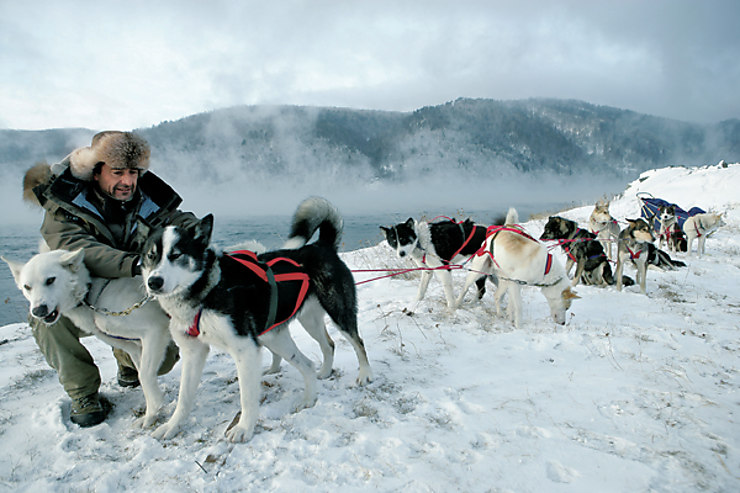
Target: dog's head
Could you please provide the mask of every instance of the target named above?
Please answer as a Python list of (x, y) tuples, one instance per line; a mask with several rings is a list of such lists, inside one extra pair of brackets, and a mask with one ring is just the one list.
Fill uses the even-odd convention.
[(395, 250), (399, 257), (404, 257), (410, 254), (416, 248), (418, 241), (418, 236), (416, 230), (416, 224), (413, 218), (409, 218), (406, 222), (389, 227), (379, 226), (384, 234), (387, 241), (391, 248)]
[(541, 240), (550, 240), (563, 239), (569, 237), (578, 227), (575, 222), (558, 216), (550, 216), (542, 234), (540, 237)]
[(612, 220), (609, 210), (610, 202), (606, 200), (597, 201), (590, 217), (590, 220), (594, 222), (601, 223), (608, 222)]
[(30, 304), (29, 309), (31, 315), (47, 324), (52, 324), (56, 322), (61, 314), (77, 306), (83, 299), (87, 291), (90, 280), (88, 270), (83, 266), (84, 254), (83, 249), (72, 252), (63, 250), (55, 250), (49, 252), (37, 254), (24, 264), (1, 257), (7, 263), (11, 270), (16, 284)]
[(213, 259), (213, 250), (209, 248), (213, 225), (213, 216), (209, 214), (199, 222), (190, 227), (174, 226), (168, 226), (152, 235), (145, 244), (142, 256), (142, 274), (147, 292), (153, 296), (167, 296), (180, 293), (192, 286), (202, 275), (209, 259)]
[(548, 302), (553, 320), (560, 325), (566, 324), (567, 312), (571, 307), (573, 300), (581, 298), (571, 288), (563, 270), (563, 278), (556, 285), (545, 288), (542, 291)]
[(655, 239), (652, 227), (642, 217), (637, 219), (627, 219), (628, 224), (627, 228), (623, 232), (625, 235), (638, 242), (645, 242), (652, 243)]
[(659, 206), (659, 218), (662, 223), (667, 223), (675, 220), (675, 205), (668, 205), (666, 206)]
[(727, 225), (724, 221), (722, 213), (707, 213), (706, 216), (710, 225), (710, 229), (714, 229)]

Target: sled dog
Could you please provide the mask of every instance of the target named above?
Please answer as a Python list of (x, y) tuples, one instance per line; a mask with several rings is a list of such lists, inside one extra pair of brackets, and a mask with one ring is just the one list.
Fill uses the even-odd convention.
[(603, 248), (607, 253), (608, 259), (612, 259), (612, 243), (617, 240), (620, 232), (620, 228), (616, 219), (612, 217), (609, 211), (610, 202), (606, 200), (601, 201), (597, 201), (593, 210), (589, 218), (589, 225), (591, 232), (597, 237)]
[(692, 244), (694, 239), (698, 239), (697, 244), (697, 255), (700, 256), (705, 252), (705, 244), (707, 236), (713, 234), (717, 229), (725, 224), (720, 214), (710, 213), (701, 213), (690, 217), (684, 222), (683, 229), (686, 236), (687, 246), (687, 253), (690, 255), (692, 251)]
[(498, 278), (498, 288), (495, 293), (496, 313), (501, 314), (500, 302), (503, 295), (509, 293), (508, 315), (519, 329), (521, 318), (521, 285), (538, 286), (548, 302), (552, 316), (558, 324), (565, 324), (567, 311), (576, 295), (570, 288), (570, 283), (563, 267), (547, 250), (545, 246), (525, 233), (517, 226), (518, 214), (512, 207), (508, 212), (504, 226), (491, 228), (485, 241), (485, 248), (471, 261), (470, 270), (462, 290), (456, 301), (456, 306), (460, 306), (469, 286), (484, 274), (495, 274)]
[(139, 426), (146, 427), (152, 425), (163, 402), (163, 394), (157, 382), (157, 372), (164, 358), (167, 346), (171, 341), (168, 328), (169, 318), (155, 301), (145, 302), (146, 294), (141, 277), (110, 279), (92, 278), (83, 262), (84, 251), (53, 250), (35, 255), (25, 265), (3, 258), (10, 267), (18, 287), (30, 303), (30, 315), (48, 324), (56, 322), (61, 315), (66, 316), (80, 329), (97, 337), (112, 346), (127, 351), (136, 366), (146, 403), (146, 413), (134, 423)]
[(627, 219), (628, 226), (619, 234), (616, 272), (617, 280), (617, 288), (620, 292), (623, 285), (621, 277), (623, 272), (625, 262), (629, 261), (634, 265), (637, 271), (636, 276), (636, 282), (639, 283), (641, 293), (646, 294), (646, 275), (648, 263), (649, 249), (655, 239), (650, 225), (642, 218), (636, 219)]
[(576, 222), (557, 216), (550, 216), (542, 234), (539, 240), (556, 240), (567, 256), (565, 271), (569, 275), (574, 263), (577, 267), (571, 282), (572, 287), (581, 282), (586, 285), (611, 285), (615, 283), (609, 263), (602, 246), (596, 239), (596, 235), (578, 227)]
[[(241, 414), (237, 424), (226, 431), (227, 438), (234, 442), (248, 440), (253, 434), (258, 412), (260, 381), (260, 346), (265, 346), (275, 355), (271, 369), (275, 371), (281, 357), (300, 370), (305, 384), (304, 394), (294, 404), (295, 411), (312, 406), (316, 403), (316, 376), (312, 363), (296, 346), (288, 329), (288, 323), (296, 317), (310, 335), (320, 344), (324, 360), (318, 377), (328, 377), (332, 370), (334, 346), (323, 323), (327, 313), (355, 350), (359, 363), (358, 384), (370, 383), (372, 374), (363, 343), (358, 332), (356, 294), (353, 276), (337, 253), (342, 231), (342, 217), (326, 199), (311, 197), (299, 205), (293, 217), (290, 236), (283, 249), (256, 254), (248, 251), (224, 253), (210, 245), (213, 217), (208, 215), (192, 228), (169, 226), (146, 242), (142, 268), (147, 289), (171, 317), (170, 332), (181, 349), (182, 371), (178, 401), (170, 420), (155, 430), (154, 437), (169, 438), (177, 434), (192, 408), (210, 344), (226, 350), (236, 363), (240, 393)], [(317, 242), (306, 244), (318, 229), (319, 235)]]
[[(401, 258), (409, 257), (418, 268), (427, 267), (434, 270), (423, 270), (416, 299), (417, 303), (423, 299), (433, 272), (437, 275), (438, 280), (442, 283), (447, 303), (449, 309), (454, 309), (455, 299), (452, 284), (452, 277), (450, 271), (442, 267), (452, 264), (462, 262), (480, 249), (485, 239), (487, 228), (474, 224), (469, 218), (460, 223), (450, 220), (433, 222), (417, 221), (410, 217), (406, 222), (388, 227), (380, 226), (387, 242)], [(476, 281), (478, 299), (482, 298), (485, 292), (485, 276)]]
[(679, 226), (678, 220), (675, 213), (675, 205), (666, 205), (659, 207), (657, 218), (660, 225), (658, 247), (660, 248), (665, 242), (667, 250), (676, 252), (681, 251), (686, 251), (686, 238), (683, 232)]

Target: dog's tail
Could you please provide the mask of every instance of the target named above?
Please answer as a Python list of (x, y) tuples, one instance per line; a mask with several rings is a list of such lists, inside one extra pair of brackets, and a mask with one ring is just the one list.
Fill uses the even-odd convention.
[(668, 253), (662, 250), (656, 248), (656, 252), (655, 259), (650, 263), (660, 270), (674, 270), (679, 267), (684, 267), (687, 265), (685, 263), (679, 260), (672, 259)]
[(516, 209), (512, 207), (510, 207), (507, 213), (505, 221), (505, 224), (508, 225), (518, 224), (519, 220), (519, 218), (518, 213)]
[(282, 247), (286, 249), (296, 249), (306, 245), (316, 231), (319, 230), (319, 237), (317, 242), (338, 250), (341, 240), (343, 229), (343, 220), (338, 210), (327, 200), (321, 197), (309, 197), (299, 204), (293, 216), (289, 238)]

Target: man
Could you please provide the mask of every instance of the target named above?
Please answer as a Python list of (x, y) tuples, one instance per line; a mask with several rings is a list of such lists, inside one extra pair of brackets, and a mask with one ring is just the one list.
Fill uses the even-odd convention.
[[(151, 230), (171, 224), (194, 224), (197, 220), (194, 214), (177, 209), (182, 200), (173, 189), (149, 171), (150, 148), (144, 139), (130, 132), (107, 131), (94, 135), (91, 146), (76, 149), (61, 162), (50, 167), (43, 165), (29, 169), (24, 179), (24, 196), (39, 203), (46, 210), (41, 233), (49, 248), (73, 250), (83, 248), (85, 252), (85, 263), (93, 277), (118, 278), (140, 274), (139, 251)], [(60, 383), (72, 400), (70, 420), (82, 427), (93, 426), (103, 421), (110, 410), (110, 404), (99, 396), (100, 373), (91, 356), (78, 339), (84, 334), (64, 316), (50, 326), (32, 318), (30, 323), (37, 343), (47, 361), (58, 373)], [(123, 386), (138, 386), (138, 376), (129, 356), (124, 351), (114, 350), (118, 366), (118, 383)], [(167, 373), (178, 359), (177, 347), (171, 343), (159, 374)]]

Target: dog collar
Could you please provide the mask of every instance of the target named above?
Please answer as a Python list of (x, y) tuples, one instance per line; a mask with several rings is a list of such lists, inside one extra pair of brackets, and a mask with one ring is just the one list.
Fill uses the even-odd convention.
[(202, 310), (202, 308), (197, 311), (192, 323), (185, 332), (188, 336), (194, 337), (198, 337), (200, 334), (199, 326)]

